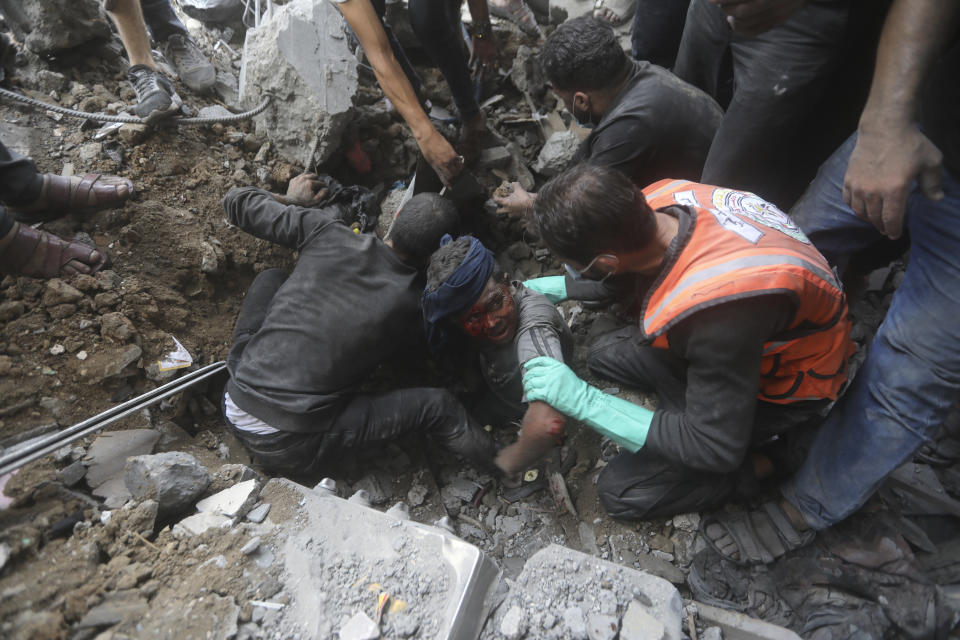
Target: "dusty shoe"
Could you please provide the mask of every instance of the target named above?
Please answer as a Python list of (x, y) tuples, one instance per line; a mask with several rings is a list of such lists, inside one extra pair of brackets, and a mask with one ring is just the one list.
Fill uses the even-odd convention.
[(216, 72), (214, 67), (202, 52), (196, 43), (184, 34), (174, 34), (168, 38), (162, 47), (162, 52), (166, 58), (174, 67), (180, 80), (193, 91), (199, 93), (204, 93), (210, 90), (215, 82)]
[(147, 124), (151, 124), (180, 110), (182, 102), (169, 79), (161, 73), (144, 65), (135, 65), (128, 70), (127, 75), (128, 81), (132, 84), (136, 94), (138, 102), (134, 110), (137, 116), (143, 119)]

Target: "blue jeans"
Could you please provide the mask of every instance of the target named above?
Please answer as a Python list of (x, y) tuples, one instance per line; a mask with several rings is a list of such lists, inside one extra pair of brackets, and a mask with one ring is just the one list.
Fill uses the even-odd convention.
[[(783, 493), (814, 529), (824, 529), (846, 518), (866, 501), (889, 474), (906, 461), (933, 436), (960, 395), (960, 185), (955, 176), (944, 170), (945, 199), (939, 202), (926, 199), (915, 186), (908, 198), (906, 224), (911, 240), (911, 252), (905, 278), (895, 294), (858, 375), (823, 423), (804, 463), (792, 481), (783, 487)], [(857, 137), (850, 137), (821, 168), (814, 182), (792, 211), (793, 218), (832, 264), (842, 265), (851, 253), (884, 239), (871, 224), (857, 217), (842, 201), (842, 180)]]

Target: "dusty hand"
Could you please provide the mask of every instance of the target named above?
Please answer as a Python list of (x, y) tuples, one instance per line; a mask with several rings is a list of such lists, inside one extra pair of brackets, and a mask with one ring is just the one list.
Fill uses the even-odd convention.
[(486, 69), (492, 71), (497, 69), (499, 65), (497, 44), (492, 33), (488, 36), (481, 38), (474, 36), (472, 40), (473, 46), (473, 52), (470, 61), (472, 67), (474, 62), (479, 62), (482, 69)]
[(293, 204), (306, 207), (312, 206), (327, 196), (328, 189), (324, 187), (318, 176), (313, 173), (303, 173), (290, 180), (284, 200), (289, 204)]
[(885, 126), (861, 128), (855, 148), (851, 155), (844, 181), (843, 198), (856, 214), (872, 223), (880, 232), (892, 238), (901, 236), (907, 199), (912, 182), (916, 179), (923, 194), (930, 199), (938, 200), (943, 198), (941, 163), (943, 154), (913, 124), (904, 129), (898, 130)]
[(529, 402), (528, 408), (524, 415), (522, 422), (522, 429), (528, 432), (529, 436), (538, 439), (545, 439), (553, 443), (563, 436), (566, 419), (564, 415), (546, 403), (539, 401)]
[(532, 207), (535, 200), (535, 195), (528, 192), (517, 182), (511, 183), (513, 190), (508, 196), (500, 197), (495, 195), (494, 200), (498, 206), (497, 213), (512, 216), (518, 216), (526, 214)]
[(714, 4), (718, 5), (727, 16), (732, 29), (737, 33), (744, 36), (756, 36), (787, 21), (807, 0), (710, 0)]
[(458, 155), (448, 141), (440, 134), (434, 130), (432, 134), (420, 143), (420, 148), (425, 158), (437, 173), (444, 185), (449, 186), (462, 170), (464, 162), (462, 156)]

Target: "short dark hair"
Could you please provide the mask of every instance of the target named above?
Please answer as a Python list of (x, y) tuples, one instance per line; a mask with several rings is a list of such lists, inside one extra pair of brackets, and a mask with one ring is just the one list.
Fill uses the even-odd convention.
[(568, 21), (557, 27), (544, 43), (539, 57), (541, 66), (548, 79), (557, 89), (579, 91), (598, 90), (610, 86), (622, 75), (628, 59), (613, 30), (607, 23), (591, 16), (583, 16)]
[[(431, 256), (426, 272), (426, 290), (431, 293), (437, 290), (459, 267), (466, 257), (470, 249), (472, 237), (465, 235), (437, 249)], [(494, 267), (491, 277), (497, 278), (501, 273), (500, 265), (494, 260)]]
[(606, 251), (623, 252), (635, 251), (651, 240), (656, 228), (654, 216), (640, 189), (620, 171), (606, 166), (579, 164), (563, 172), (548, 182), (539, 192), (534, 202), (533, 213), (541, 238), (555, 255), (586, 265), (598, 255)]
[(439, 246), (441, 238), (446, 234), (456, 235), (460, 220), (455, 205), (450, 201), (434, 193), (420, 193), (412, 197), (402, 208), (392, 224), (388, 236), (395, 250), (402, 254), (418, 266), (426, 263), (431, 253)]

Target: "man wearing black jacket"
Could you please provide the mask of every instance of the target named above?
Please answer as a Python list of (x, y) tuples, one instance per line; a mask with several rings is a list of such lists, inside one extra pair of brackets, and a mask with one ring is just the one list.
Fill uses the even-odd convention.
[(458, 218), (451, 204), (434, 194), (418, 194), (403, 207), (386, 242), (368, 234), (357, 234), (341, 221), (344, 211), (339, 204), (307, 209), (323, 196), (317, 177), (308, 174), (295, 178), (285, 199), (253, 187), (232, 189), (222, 202), (231, 223), (256, 236), (299, 250), (299, 260), (290, 275), (276, 268), (258, 274), (241, 307), (228, 360), (229, 379), (224, 396), (224, 414), (239, 438), (262, 466), (285, 474), (318, 474), (345, 450), (387, 441), (419, 431), (447, 449), (480, 466), (489, 467), (496, 449), (491, 438), (447, 390), (428, 388), (400, 389), (376, 393), (362, 393), (359, 389), (375, 368), (403, 348), (423, 341), (419, 300), (423, 287), (422, 268), (443, 234), (456, 230)]

